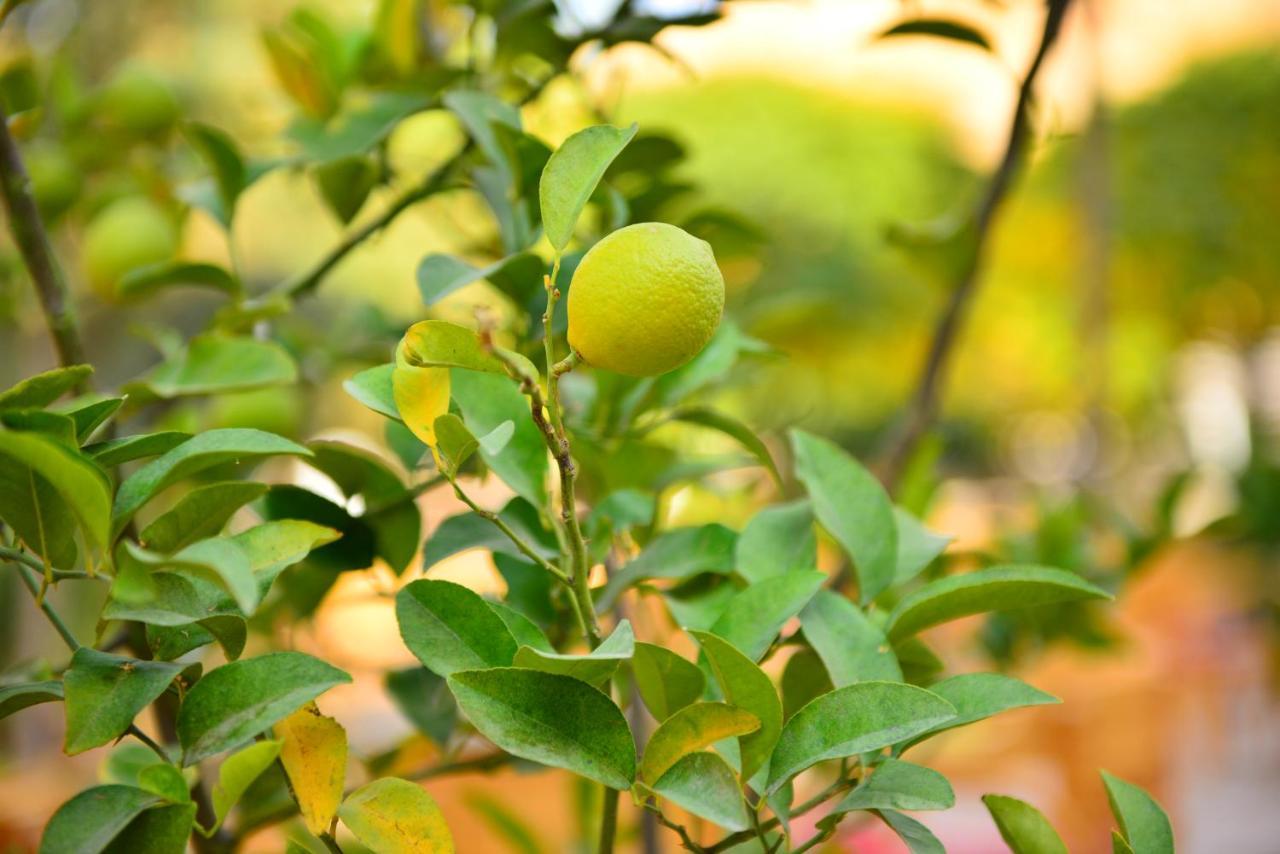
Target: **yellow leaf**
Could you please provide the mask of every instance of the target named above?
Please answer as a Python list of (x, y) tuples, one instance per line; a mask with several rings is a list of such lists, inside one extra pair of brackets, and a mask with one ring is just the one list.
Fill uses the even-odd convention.
[(347, 756), (347, 740), (345, 730), (332, 718), (322, 715), (315, 703), (309, 703), (276, 725), (275, 733), (282, 741), (280, 760), (288, 777), (307, 828), (316, 835), (330, 832), (343, 794)]
[(439, 807), (427, 792), (417, 784), (398, 778), (383, 778), (374, 781), (353, 792), (342, 804), (339, 814), (343, 822), (363, 844), (378, 854), (454, 854), (453, 839)]
[(406, 357), (406, 339), (402, 339), (397, 349), (396, 362), (392, 377), (393, 394), (397, 408), (406, 426), (422, 441), (434, 450), (436, 446), (434, 425), (437, 418), (447, 413), (450, 399), (450, 377), (448, 368), (414, 366)]

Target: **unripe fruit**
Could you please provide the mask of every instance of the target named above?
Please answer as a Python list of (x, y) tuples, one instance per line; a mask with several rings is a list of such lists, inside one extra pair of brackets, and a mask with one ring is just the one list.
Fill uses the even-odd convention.
[(86, 227), (82, 257), (85, 275), (103, 299), (113, 299), (116, 284), (123, 275), (136, 268), (170, 259), (178, 248), (178, 233), (172, 219), (161, 207), (145, 197), (131, 196), (113, 202), (97, 214)]
[(720, 321), (725, 299), (724, 281), (709, 244), (670, 224), (643, 223), (628, 226), (605, 237), (589, 250), (575, 271), (568, 299), (569, 342), (588, 364), (632, 376), (651, 376), (665, 373), (689, 361), (710, 341)]
[(80, 170), (62, 146), (44, 144), (33, 146), (23, 154), (25, 164), (31, 184), (32, 193), (43, 217), (52, 220), (68, 209), (78, 198), (82, 184)]
[(179, 118), (180, 108), (177, 98), (167, 81), (152, 71), (136, 65), (129, 65), (119, 70), (105, 86), (98, 106), (106, 123), (139, 136), (157, 134), (169, 128)]

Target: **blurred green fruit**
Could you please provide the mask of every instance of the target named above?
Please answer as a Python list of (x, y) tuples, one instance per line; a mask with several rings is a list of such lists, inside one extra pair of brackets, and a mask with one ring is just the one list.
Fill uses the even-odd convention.
[(220, 395), (212, 399), (209, 406), (210, 428), (252, 428), (289, 437), (296, 437), (301, 433), (303, 402), (302, 395), (296, 387), (286, 385)]
[(30, 181), (33, 195), (42, 215), (52, 220), (68, 209), (78, 199), (82, 184), (80, 170), (64, 148), (58, 145), (44, 144), (33, 146), (23, 154)]
[(114, 201), (95, 216), (86, 227), (82, 257), (84, 272), (96, 291), (105, 299), (113, 299), (116, 283), (125, 273), (142, 266), (168, 260), (175, 254), (178, 244), (178, 233), (173, 221), (163, 208), (145, 197), (133, 196)]
[(106, 85), (101, 94), (99, 108), (105, 120), (111, 125), (140, 136), (152, 135), (168, 129), (179, 118), (180, 106), (174, 91), (167, 81), (152, 71), (141, 66), (129, 65), (119, 70)]

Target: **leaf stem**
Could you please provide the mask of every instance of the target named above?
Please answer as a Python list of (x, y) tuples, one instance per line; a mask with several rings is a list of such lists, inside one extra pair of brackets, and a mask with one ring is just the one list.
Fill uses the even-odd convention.
[(0, 556), (13, 562), (24, 584), (32, 594), (41, 610), (67, 646), (74, 653), (82, 646), (46, 597), (42, 597), (41, 577), (31, 565), (34, 560), (25, 554), (6, 547), (0, 547)]
[(172, 759), (162, 746), (150, 737), (135, 724), (131, 724), (129, 728), (126, 732), (136, 738), (149, 748), (167, 763), (172, 764)]
[(475, 513), (495, 526), (527, 557), (548, 572), (567, 585), (572, 584), (565, 572), (538, 554), (531, 544), (510, 526), (499, 514), (479, 506), (462, 488), (454, 477), (446, 474), (445, 478), (453, 488), (455, 495)]
[[(65, 277), (52, 252), (50, 241), (30, 188), (30, 182), (18, 148), (8, 128), (8, 115), (0, 107), (0, 194), (8, 219), (9, 230), (22, 255), (25, 266), (30, 274), (61, 364), (67, 366), (84, 363), (85, 357), (69, 289)], [(82, 381), (75, 389), (82, 392), (86, 384)]]
[(343, 851), (332, 834), (328, 833), (323, 833), (318, 836), (324, 844), (327, 850), (335, 854), (343, 854)]
[(979, 285), (983, 262), (997, 213), (1008, 195), (1012, 184), (1024, 161), (1030, 135), (1030, 111), (1037, 76), (1049, 51), (1058, 37), (1063, 19), (1071, 0), (1050, 0), (1037, 50), (1021, 82), (1002, 158), (973, 214), (974, 237), (947, 303), (937, 321), (926, 358), (914, 394), (900, 423), (887, 440), (883, 454), (882, 479), (891, 493), (895, 490), (915, 449), (936, 417), (942, 385), (965, 312)]

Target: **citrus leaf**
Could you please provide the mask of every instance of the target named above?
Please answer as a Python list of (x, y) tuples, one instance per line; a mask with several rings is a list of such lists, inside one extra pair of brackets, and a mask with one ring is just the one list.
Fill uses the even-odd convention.
[(478, 268), (451, 255), (433, 253), (424, 257), (417, 268), (417, 279), (419, 291), (425, 304), (431, 306), (450, 294), (476, 281), (492, 279), (503, 281), (504, 274), (518, 273), (521, 277), (536, 280), (540, 279), (544, 266), (542, 259), (532, 253), (523, 252), (508, 256), (483, 268)]
[(443, 678), (423, 667), (415, 667), (386, 673), (384, 684), (393, 701), (402, 713), (421, 732), (442, 747), (452, 733), (457, 719), (457, 706)]
[(450, 374), (447, 368), (413, 366), (408, 358), (405, 340), (403, 338), (397, 348), (395, 365), (391, 375), (394, 408), (404, 423), (417, 438), (430, 447), (435, 447), (434, 423), (436, 419), (448, 412), (450, 393)]
[(144, 547), (163, 553), (173, 552), (199, 540), (218, 535), (236, 510), (267, 492), (267, 485), (248, 481), (227, 481), (200, 486), (187, 493), (171, 508), (151, 522), (139, 535), (139, 541)]
[(395, 401), (393, 386), (394, 364), (385, 364), (361, 371), (343, 382), (343, 389), (353, 398), (368, 408), (385, 416), (400, 421), (401, 417)]
[(607, 610), (619, 594), (635, 583), (650, 578), (685, 578), (706, 572), (725, 574), (732, 572), (736, 533), (719, 523), (695, 527), (677, 528), (660, 533), (632, 560), (611, 576), (605, 588), (596, 597), (597, 611)]
[(714, 823), (732, 832), (747, 830), (749, 821), (740, 786), (733, 771), (723, 758), (712, 752), (695, 752), (682, 757), (653, 784), (652, 789), (664, 798), (691, 813)]
[(440, 808), (421, 786), (405, 780), (390, 777), (376, 780), (358, 789), (345, 799), (338, 811), (339, 816), (360, 842), (378, 854), (452, 854), (454, 847), (453, 839)]
[(1105, 786), (1112, 813), (1119, 823), (1124, 839), (1135, 854), (1174, 854), (1174, 839), (1172, 827), (1167, 815), (1158, 803), (1140, 787), (1102, 771), (1101, 775)]
[(486, 604), (501, 618), (519, 647), (528, 647), (534, 650), (546, 653), (556, 653), (554, 648), (540, 627), (529, 618), (506, 603), (486, 600)]
[(844, 597), (831, 591), (823, 590), (817, 593), (800, 614), (800, 621), (805, 637), (822, 661), (835, 687), (841, 687), (861, 681), (902, 681), (902, 673), (897, 660), (884, 635), (859, 607)]
[(759, 661), (772, 645), (783, 625), (803, 609), (825, 581), (827, 576), (819, 572), (798, 571), (765, 579), (746, 588), (730, 599), (724, 611), (711, 627), (710, 632), (724, 638), (754, 661)]
[(817, 550), (812, 511), (806, 500), (762, 508), (750, 519), (738, 537), (735, 553), (735, 571), (750, 583), (797, 570), (811, 570), (817, 567)]
[(125, 390), (165, 399), (249, 390), (279, 385), (288, 385), (297, 382), (297, 368), (293, 359), (285, 349), (274, 342), (210, 332), (194, 338), (187, 345), (144, 376), (126, 385)]
[(832, 691), (814, 700), (791, 717), (784, 726), (770, 760), (767, 792), (772, 793), (797, 774), (821, 761), (877, 750), (925, 731), (953, 717), (956, 711), (948, 702), (926, 690), (905, 684), (885, 682), (861, 682)]
[[(548, 467), (545, 439), (530, 415), (530, 405), (516, 383), (506, 376), (462, 370), (453, 370), (451, 380), (452, 395), (467, 427), (478, 440), (480, 457), (489, 468), (517, 494), (536, 506), (543, 501)], [(511, 429), (510, 439), (501, 442), (502, 432)]]
[(783, 725), (783, 711), (781, 701), (771, 680), (753, 661), (722, 638), (705, 632), (692, 631), (692, 635), (700, 644), (722, 693), (728, 702), (756, 716), (760, 723), (759, 729), (739, 738), (742, 777), (749, 780), (765, 763), (774, 749)]
[(502, 619), (475, 593), (464, 586), (444, 580), (420, 579), (402, 588), (396, 596), (396, 613), (402, 639), (411, 652), (429, 669), (443, 677), (456, 671), (510, 666), (517, 649), (515, 641)]
[[(52, 513), (65, 513), (69, 509), (89, 543), (99, 548), (107, 546), (111, 496), (110, 484), (102, 470), (87, 458), (61, 442), (37, 433), (0, 429), (0, 504), (0, 514), (14, 529), (28, 546), (41, 555), (64, 554), (64, 547), (45, 540), (43, 521)], [(51, 524), (48, 530), (60, 530)]]
[(214, 786), (211, 794), (215, 817), (214, 825), (206, 830), (210, 834), (220, 826), (230, 811), (254, 782), (275, 762), (281, 751), (281, 742), (277, 740), (263, 740), (252, 743), (227, 757), (219, 766), (218, 781)]
[(113, 534), (118, 534), (136, 512), (161, 490), (184, 478), (214, 466), (233, 461), (241, 461), (275, 455), (311, 456), (311, 450), (276, 435), (253, 429), (233, 428), (211, 430), (199, 434), (178, 445), (130, 475), (119, 487), (111, 515)]
[(627, 130), (605, 125), (589, 127), (570, 136), (548, 159), (541, 176), (539, 195), (545, 235), (558, 255), (572, 238), (580, 214), (609, 166), (636, 133), (637, 126), (633, 124)]
[(932, 582), (904, 597), (890, 615), (885, 634), (893, 641), (913, 635), (929, 627), (962, 617), (984, 612), (1017, 609), (1087, 599), (1111, 599), (1111, 595), (1073, 573), (1058, 569), (1028, 565), (992, 566), (965, 574), (946, 577)]
[(171, 572), (196, 577), (215, 584), (227, 592), (244, 615), (252, 615), (259, 601), (260, 589), (248, 556), (235, 540), (228, 538), (211, 538), (196, 542), (169, 556), (156, 554), (140, 548), (127, 541), (122, 545), (131, 558), (141, 566), (152, 567), (158, 572)]
[(981, 798), (1006, 844), (1010, 847), (1012, 854), (1067, 854), (1068, 850), (1056, 831), (1041, 812), (1026, 802), (1010, 797), (988, 793)]
[(542, 651), (531, 646), (523, 646), (515, 653), (514, 666), (569, 676), (593, 685), (599, 685), (612, 677), (620, 663), (631, 658), (635, 648), (634, 635), (630, 622), (623, 619), (610, 635), (595, 649), (586, 654), (578, 655)]
[(31, 409), (42, 408), (49, 405), (68, 392), (80, 386), (94, 371), (92, 366), (85, 364), (57, 368), (28, 377), (0, 393), (0, 409)]
[(172, 803), (179, 804), (191, 801), (188, 781), (181, 770), (165, 761), (159, 761), (143, 768), (138, 772), (137, 782), (140, 787), (159, 796)]
[(278, 652), (227, 664), (208, 672), (188, 693), (177, 716), (177, 734), (183, 749), (183, 764), (188, 765), (232, 747), (271, 727), (276, 722), (335, 685), (350, 682), (350, 675), (308, 655), (295, 652)]
[(62, 681), (47, 681), (0, 686), (0, 721), (21, 710), (34, 705), (62, 700), (64, 696)]
[(242, 289), (241, 283), (230, 272), (214, 264), (171, 260), (135, 268), (124, 274), (117, 282), (116, 295), (122, 299), (137, 299), (174, 286), (196, 286), (213, 289), (231, 295), (238, 295)]
[(888, 809), (917, 811), (950, 809), (955, 803), (954, 791), (945, 777), (933, 769), (894, 759), (885, 759), (874, 771), (834, 807), (832, 815), (858, 810)]
[(803, 483), (810, 496), (815, 516), (839, 543), (854, 563), (859, 583), (859, 600), (866, 605), (892, 583), (897, 565), (897, 535), (892, 505), (882, 486), (864, 467), (842, 449), (830, 441), (799, 430), (792, 430), (791, 437), (795, 460), (796, 477)]
[(108, 743), (124, 734), (139, 713), (161, 695), (185, 665), (161, 662), (143, 661), (101, 652), (88, 647), (81, 647), (75, 651), (63, 681), (67, 723), (63, 750), (70, 756)]
[(700, 426), (715, 430), (735, 440), (754, 456), (769, 473), (776, 484), (781, 485), (781, 476), (767, 446), (747, 425), (728, 415), (707, 407), (689, 406), (677, 409), (671, 417), (675, 420)]
[(906, 748), (941, 732), (982, 720), (1006, 710), (1024, 707), (1058, 703), (1059, 699), (1010, 676), (996, 673), (972, 673), (953, 676), (930, 685), (929, 690), (950, 703), (956, 710), (956, 717), (919, 735), (901, 747), (897, 752), (902, 753)]
[(953, 538), (928, 531), (913, 515), (898, 507), (894, 507), (894, 514), (897, 530), (897, 563), (893, 584), (901, 584), (915, 577), (946, 549)]
[(413, 324), (406, 332), (397, 351), (398, 365), (402, 360), (405, 365), (417, 368), (450, 367), (506, 375), (506, 369), (502, 362), (483, 348), (478, 332), (459, 325), (441, 320), (426, 320)]
[(635, 781), (635, 745), (623, 713), (605, 694), (581, 681), (561, 675), (514, 668), (497, 668), (485, 670), (458, 671), (449, 676), (449, 684), (460, 707), (482, 735), (504, 750), (518, 757), (569, 770), (614, 789), (626, 789)]
[(155, 433), (135, 435), (96, 443), (86, 446), (81, 450), (100, 466), (107, 468), (115, 467), (127, 462), (160, 455), (169, 451), (191, 438), (191, 434), (175, 431), (164, 431)]
[(788, 719), (807, 704), (820, 696), (832, 691), (835, 687), (826, 667), (817, 653), (811, 647), (801, 647), (788, 658), (782, 674), (779, 687), (783, 698), (783, 718)]
[(103, 854), (135, 854), (140, 851), (149, 854), (185, 854), (190, 834), (194, 825), (197, 807), (193, 802), (153, 807), (146, 810), (129, 823), (103, 850)]
[(639, 771), (640, 778), (651, 783), (658, 780), (683, 757), (707, 747), (723, 739), (750, 734), (760, 729), (760, 719), (750, 712), (729, 704), (717, 702), (698, 702), (682, 708), (668, 718), (656, 729), (645, 747)]
[(55, 408), (60, 412), (71, 418), (74, 423), (76, 444), (81, 444), (85, 442), (120, 409), (124, 402), (123, 398), (90, 395), (83, 398), (78, 398)]
[(84, 790), (59, 807), (47, 824), (41, 839), (40, 854), (65, 854), (69, 852), (100, 852), (136, 818), (146, 810), (161, 803), (161, 799), (152, 793), (132, 786), (118, 785), (103, 785)]
[(231, 137), (220, 129), (198, 122), (188, 122), (184, 129), (190, 142), (212, 171), (214, 184), (217, 190), (218, 202), (217, 210), (213, 212), (225, 228), (229, 228), (238, 198), (248, 183), (248, 173), (244, 159)]
[(697, 665), (665, 647), (641, 642), (636, 642), (632, 659), (632, 670), (640, 696), (649, 711), (659, 723), (701, 697), (705, 684), (705, 677)]
[(314, 703), (309, 703), (276, 724), (272, 731), (282, 742), (280, 758), (306, 826), (313, 834), (320, 835), (329, 832), (342, 799), (347, 761), (347, 735), (342, 726), (332, 718), (322, 715)]
[(907, 846), (911, 854), (946, 854), (944, 846), (928, 828), (916, 820), (894, 810), (879, 810), (874, 813), (888, 826), (894, 831)]

